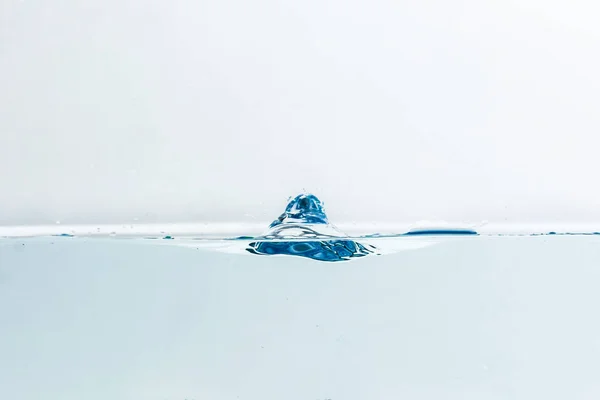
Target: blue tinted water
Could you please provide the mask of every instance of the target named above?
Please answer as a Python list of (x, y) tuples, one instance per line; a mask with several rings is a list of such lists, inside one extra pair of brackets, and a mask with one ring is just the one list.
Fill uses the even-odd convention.
[(600, 235), (487, 236), (468, 231), (442, 230), (407, 234), (348, 237), (329, 223), (321, 204), (314, 196), (305, 195), (294, 198), (284, 213), (262, 235), (226, 240), (202, 240), (164, 236), (165, 241), (140, 238), (60, 236), (0, 239), (0, 399), (172, 400), (229, 399), (335, 399), (350, 400), (377, 399), (600, 399), (600, 320), (596, 317), (600, 296)]
[[(0, 240), (0, 398), (5, 399), (210, 399), (491, 399), (594, 399), (600, 394), (600, 320), (596, 317), (600, 296), (600, 237), (571, 236), (505, 237), (441, 237), (422, 246), (379, 256), (366, 256), (350, 262), (326, 263), (303, 257), (257, 257), (245, 251), (235, 254), (215, 251), (228, 241), (210, 242), (211, 247), (180, 245), (177, 240), (107, 239), (60, 237)], [(415, 240), (406, 237), (380, 240), (394, 241)]]
[[(372, 243), (374, 238), (382, 238), (382, 235), (374, 234), (356, 238), (349, 237), (330, 224), (321, 201), (315, 196), (311, 194), (301, 194), (290, 200), (284, 212), (274, 221), (269, 226), (269, 230), (264, 234), (247, 244), (246, 250), (252, 254), (259, 255), (282, 255), (306, 257), (315, 260), (332, 262), (345, 261), (369, 255), (379, 255), (383, 253)], [(404, 233), (404, 235), (464, 235), (477, 234), (471, 230), (437, 230), (421, 230)], [(244, 240), (249, 238), (240, 236), (239, 240)], [(401, 235), (389, 235), (395, 237)]]

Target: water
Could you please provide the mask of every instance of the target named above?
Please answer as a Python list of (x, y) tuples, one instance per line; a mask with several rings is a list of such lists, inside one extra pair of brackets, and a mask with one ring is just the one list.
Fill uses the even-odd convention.
[[(378, 399), (595, 399), (600, 397), (600, 320), (596, 317), (600, 296), (600, 235), (487, 236), (483, 235), (404, 235), (392, 237), (291, 237), (264, 239), (283, 223), (268, 228), (264, 235), (232, 240), (213, 240), (59, 236), (0, 239), (0, 399), (178, 400), (223, 399), (349, 400)], [(331, 239), (367, 244), (376, 250), (363, 257), (347, 257), (341, 262), (323, 262), (317, 257), (291, 255), (257, 256), (248, 251), (250, 243), (328, 243)], [(325, 222), (310, 229), (325, 234), (336, 228)]]
[[(270, 224), (268, 232), (255, 238), (247, 245), (246, 250), (252, 254), (259, 255), (282, 255), (306, 257), (314, 260), (331, 262), (348, 261), (352, 259), (369, 255), (380, 255), (384, 252), (371, 243), (383, 236), (378, 234), (373, 234), (356, 238), (349, 237), (330, 224), (320, 199), (311, 194), (300, 194), (291, 200), (282, 214)], [(419, 230), (407, 232), (403, 235), (464, 235), (477, 234), (471, 230), (436, 230)], [(392, 239), (401, 235), (391, 235)], [(390, 242), (382, 242), (384, 246)], [(247, 239), (241, 236), (240, 240)]]

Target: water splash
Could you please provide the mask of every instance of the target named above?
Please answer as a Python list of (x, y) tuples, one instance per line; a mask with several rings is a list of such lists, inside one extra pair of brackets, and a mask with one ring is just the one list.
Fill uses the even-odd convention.
[(375, 253), (376, 249), (373, 246), (359, 243), (352, 240), (324, 240), (320, 241), (274, 241), (252, 242), (248, 246), (247, 251), (253, 254), (260, 255), (288, 255), (305, 257), (320, 261), (327, 261), (332, 262), (349, 260), (353, 258), (362, 257)]
[(377, 249), (371, 245), (358, 243), (353, 240), (344, 238), (347, 237), (330, 224), (323, 207), (323, 203), (315, 196), (311, 194), (300, 194), (291, 200), (282, 214), (269, 225), (269, 232), (254, 239), (259, 239), (248, 244), (247, 251), (252, 254), (259, 255), (287, 255), (305, 257), (320, 261), (344, 261), (377, 253)]
[(291, 200), (288, 204), (284, 212), (274, 221), (270, 224), (269, 228), (275, 227), (281, 224), (291, 223), (308, 224), (330, 224), (324, 210), (322, 202), (315, 196), (311, 194), (300, 194)]

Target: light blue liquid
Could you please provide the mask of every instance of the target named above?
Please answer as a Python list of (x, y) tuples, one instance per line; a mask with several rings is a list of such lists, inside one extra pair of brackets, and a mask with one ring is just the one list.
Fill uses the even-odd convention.
[[(52, 237), (0, 239), (0, 399), (123, 400), (283, 399), (288, 400), (441, 399), (472, 400), (501, 399), (600, 399), (600, 319), (596, 318), (600, 295), (600, 236), (514, 236), (442, 235), (350, 238), (329, 236), (327, 218), (314, 201), (306, 203), (314, 222), (293, 231), (303, 217), (294, 206), (261, 237), (232, 240), (160, 240), (70, 237)], [(370, 247), (370, 252), (359, 257), (334, 248), (326, 256), (347, 262), (323, 262), (323, 246), (336, 247), (335, 241)], [(282, 242), (279, 253), (266, 257), (252, 254), (253, 243), (267, 243), (269, 249)]]
[(257, 257), (250, 254), (226, 254), (207, 249), (170, 245), (176, 241), (152, 241), (137, 239), (45, 238), (0, 240), (0, 399), (153, 399), (394, 399), (591, 399), (600, 393), (600, 320), (596, 317), (600, 296), (600, 238), (596, 236), (484, 237), (446, 238), (428, 247), (387, 255), (361, 258), (351, 262), (325, 263), (302, 257)]

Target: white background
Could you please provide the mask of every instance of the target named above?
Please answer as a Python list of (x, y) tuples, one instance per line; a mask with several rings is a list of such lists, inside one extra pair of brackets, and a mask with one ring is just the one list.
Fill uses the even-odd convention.
[(332, 221), (412, 221), (427, 219), (520, 223), (600, 221), (600, 192), (596, 175), (600, 121), (600, 43), (599, 6), (593, 1), (336, 1), (229, 0), (168, 2), (132, 0), (78, 1), (0, 0), (0, 224), (96, 223), (206, 221), (262, 221), (277, 216), (289, 196), (308, 189), (324, 199)]

